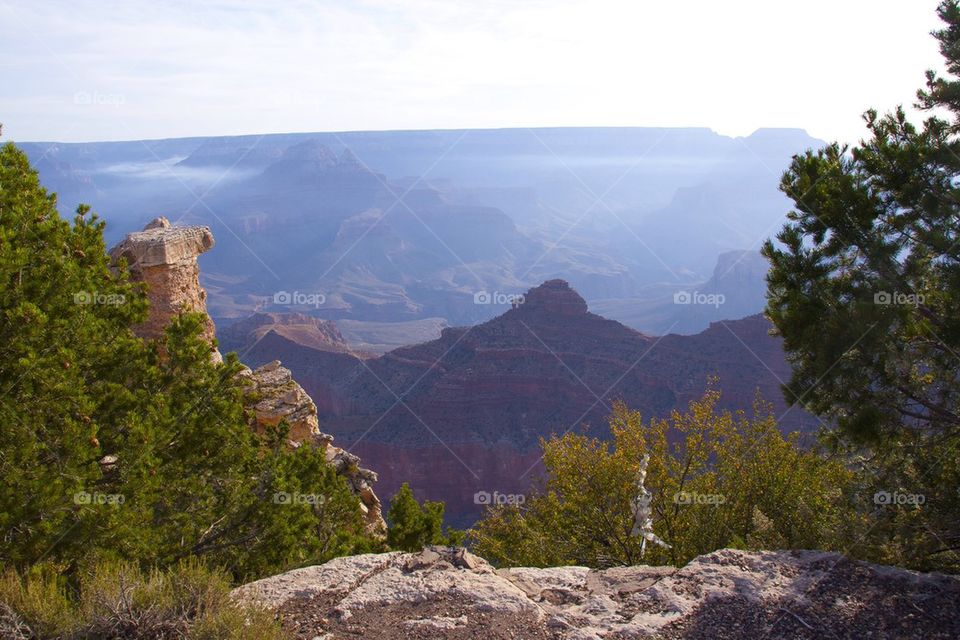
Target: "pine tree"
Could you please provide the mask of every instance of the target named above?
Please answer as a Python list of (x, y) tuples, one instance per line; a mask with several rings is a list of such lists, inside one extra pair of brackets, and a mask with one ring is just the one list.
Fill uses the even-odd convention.
[[(960, 173), (960, 81), (928, 72), (928, 90), (919, 92), (922, 108), (944, 108), (955, 116), (949, 120), (933, 115), (918, 128), (908, 120), (902, 108), (881, 118), (874, 110), (864, 115), (871, 137), (852, 149), (835, 144), (794, 157), (780, 188), (794, 201), (796, 207), (775, 243), (768, 241), (763, 250), (771, 262), (768, 313), (783, 338), (794, 371), (786, 397), (836, 421), (848, 433), (868, 439), (898, 433), (906, 428), (930, 434), (957, 433), (960, 428), (960, 379), (956, 374), (960, 349), (960, 191), (955, 182)], [(955, 2), (944, 2), (939, 10), (948, 27), (936, 33), (950, 73), (960, 72), (960, 10)]]
[(392, 550), (417, 551), (428, 545), (460, 545), (463, 540), (463, 532), (451, 529), (444, 531), (443, 522), (445, 507), (442, 502), (425, 501), (422, 505), (418, 503), (408, 483), (404, 483), (391, 499), (387, 519), (389, 523), (387, 543)]
[(929, 70), (925, 90), (918, 91), (919, 107), (932, 113), (920, 126), (911, 122), (902, 107), (881, 117), (874, 109), (864, 114), (870, 136), (852, 149), (835, 144), (794, 157), (780, 187), (796, 205), (775, 242), (769, 240), (762, 251), (770, 260), (767, 313), (782, 338), (793, 373), (784, 393), (788, 401), (802, 405), (840, 428), (831, 437), (835, 446), (869, 458), (864, 493), (906, 493), (925, 497), (925, 504), (879, 508), (872, 531), (898, 544), (876, 544), (887, 549), (879, 559), (921, 567), (960, 568), (960, 464), (957, 453), (960, 443), (960, 157), (960, 8), (956, 0), (947, 0), (937, 9), (946, 26), (935, 34), (946, 63), (946, 77)]

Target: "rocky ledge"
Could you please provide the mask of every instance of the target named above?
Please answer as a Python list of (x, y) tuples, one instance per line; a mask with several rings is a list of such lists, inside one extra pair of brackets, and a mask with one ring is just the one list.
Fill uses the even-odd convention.
[(592, 570), (582, 567), (497, 569), (461, 548), (431, 547), (419, 553), (372, 554), (335, 559), (323, 565), (299, 569), (242, 586), (233, 593), (239, 599), (259, 603), (275, 611), (287, 631), (297, 638), (331, 640), (341, 638), (416, 639), (522, 638), (526, 639), (721, 638), (960, 638), (960, 577), (926, 574), (854, 561), (834, 553), (807, 551), (749, 552), (726, 549), (696, 558), (683, 568), (640, 566)]

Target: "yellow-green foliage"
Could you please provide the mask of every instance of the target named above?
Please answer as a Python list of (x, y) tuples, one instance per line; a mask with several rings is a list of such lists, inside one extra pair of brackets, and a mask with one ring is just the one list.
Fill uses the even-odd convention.
[(51, 564), (38, 564), (22, 575), (10, 569), (0, 577), (0, 603), (5, 618), (0, 622), (0, 637), (16, 637), (13, 628), (19, 623), (22, 636), (40, 640), (51, 639), (75, 640), (99, 638), (186, 638), (192, 640), (278, 640), (284, 637), (269, 612), (234, 602), (229, 596), (230, 584), (227, 573), (209, 569), (196, 561), (185, 561), (170, 569), (143, 572), (134, 564), (100, 561), (87, 570), (81, 570), (77, 584), (70, 586), (60, 574), (61, 567)]
[[(799, 447), (797, 435), (783, 436), (778, 429), (771, 406), (758, 397), (751, 416), (717, 410), (720, 393), (711, 385), (700, 400), (691, 402), (686, 412), (674, 411), (669, 418), (643, 421), (639, 413), (618, 402), (609, 419), (612, 441), (571, 433), (542, 442), (546, 475), (542, 487), (521, 506), (493, 507), (470, 533), (477, 553), (504, 566), (578, 564), (593, 566), (642, 563), (683, 565), (695, 556), (725, 547), (764, 548), (839, 548), (857, 519), (843, 490), (851, 485), (852, 475), (841, 462), (826, 458), (816, 451)], [(653, 493), (654, 532), (672, 546), (668, 549), (650, 545), (642, 556), (639, 537), (630, 535), (634, 523), (630, 505), (637, 493), (636, 480), (639, 463), (645, 453), (651, 454), (645, 486)]]

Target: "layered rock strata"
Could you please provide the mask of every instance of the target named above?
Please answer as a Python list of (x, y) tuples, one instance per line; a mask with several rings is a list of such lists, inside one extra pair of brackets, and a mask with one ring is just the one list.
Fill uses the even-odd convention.
[(820, 423), (799, 407), (787, 408), (780, 385), (791, 375), (779, 338), (769, 335), (772, 324), (761, 316), (715, 323), (698, 335), (652, 337), (590, 312), (584, 299), (563, 280), (550, 280), (528, 291), (521, 302), (497, 317), (476, 326), (443, 329), (440, 339), (396, 349), (378, 357), (361, 359), (356, 354), (313, 348), (275, 330), (267, 333), (244, 353), (244, 361), (258, 365), (280, 358), (315, 401), (325, 429), (379, 471), (381, 491), (391, 494), (407, 481), (419, 499), (444, 501), (451, 524), (468, 527), (485, 509), (484, 497), (494, 494), (526, 494), (540, 472), (540, 439), (589, 425), (591, 435), (609, 438), (606, 418), (614, 401), (621, 398), (647, 418), (668, 416), (701, 396), (710, 376), (719, 376), (720, 409), (734, 411), (751, 407), (758, 389), (771, 402), (784, 430), (813, 431)]
[(150, 304), (148, 319), (136, 329), (137, 334), (145, 338), (154, 339), (162, 336), (164, 330), (177, 315), (186, 312), (199, 312), (206, 316), (204, 336), (212, 342), (215, 335), (214, 324), (207, 314), (206, 303), (206, 292), (200, 287), (197, 257), (214, 246), (214, 239), (208, 227), (173, 227), (167, 218), (158, 216), (141, 231), (130, 234), (109, 252), (114, 261), (125, 259), (133, 279), (147, 284), (147, 296)]

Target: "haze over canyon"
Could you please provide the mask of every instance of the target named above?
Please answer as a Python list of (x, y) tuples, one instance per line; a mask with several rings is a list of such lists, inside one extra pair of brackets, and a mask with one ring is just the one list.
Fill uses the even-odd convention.
[(158, 215), (168, 215), (178, 225), (209, 225), (218, 244), (199, 258), (206, 301), (222, 351), (236, 351), (251, 368), (280, 360), (315, 402), (321, 427), (380, 476), (379, 493), (391, 496), (405, 480), (424, 498), (445, 501), (451, 522), (469, 525), (483, 512), (485, 495), (522, 494), (539, 477), (539, 439), (583, 428), (602, 438), (613, 401), (623, 400), (649, 417), (666, 415), (700, 396), (711, 378), (717, 377), (726, 409), (749, 407), (758, 391), (775, 406), (783, 428), (811, 432), (819, 422), (800, 408), (787, 408), (779, 386), (790, 377), (779, 339), (768, 336), (771, 325), (763, 316), (766, 264), (757, 246), (782, 224), (789, 203), (776, 189), (775, 171), (792, 155), (821, 143), (798, 130), (760, 130), (746, 138), (728, 138), (704, 129), (622, 129), (596, 128), (294, 134), (81, 144), (29, 143), (24, 145), (64, 208), (74, 201), (95, 201), (108, 222), (107, 239), (117, 239)]

